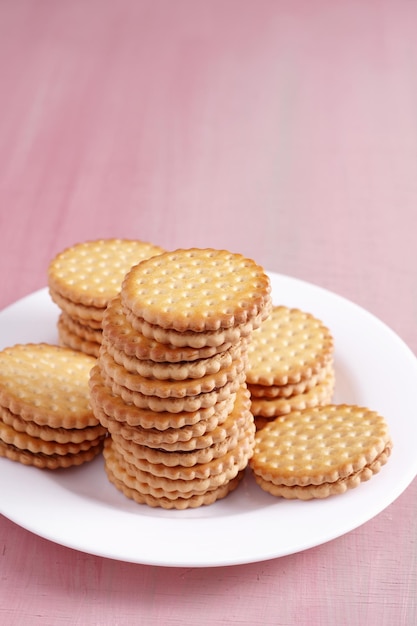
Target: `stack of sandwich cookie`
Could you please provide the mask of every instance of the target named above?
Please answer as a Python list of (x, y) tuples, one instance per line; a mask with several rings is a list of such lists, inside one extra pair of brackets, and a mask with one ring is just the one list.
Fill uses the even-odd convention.
[(106, 471), (111, 482), (128, 497), (151, 506), (181, 509), (209, 504), (225, 496), (237, 486), (252, 453), (255, 429), (249, 393), (245, 381), (247, 350), (253, 330), (263, 322), (271, 308), (269, 279), (262, 268), (241, 255), (210, 249), (179, 250), (148, 259), (133, 267), (123, 281), (120, 295), (109, 304), (103, 319), (103, 339), (96, 366), (92, 370), (90, 381), (92, 405), (96, 416), (109, 432), (104, 451)]
[(97, 357), (102, 338), (101, 325), (105, 309), (109, 301), (119, 293), (122, 280), (130, 268), (142, 260), (161, 253), (163, 249), (152, 244), (136, 240), (118, 239), (101, 239), (77, 244), (59, 253), (51, 262), (48, 269), (48, 281), (51, 298), (60, 308), (62, 312), (58, 320), (58, 333), (61, 344), (84, 352)]
[(257, 428), (261, 428), (270, 420), (297, 410), (329, 403), (333, 395), (335, 380), (333, 361), (333, 337), (323, 322), (312, 315), (295, 308), (290, 308), (283, 306), (274, 306), (268, 319), (253, 334), (248, 350), (247, 384), (251, 394), (253, 411)]
[(18, 344), (0, 351), (0, 456), (40, 468), (57, 469), (81, 464), (91, 460), (102, 451), (106, 430), (93, 414), (89, 399), (89, 373), (95, 362), (95, 358), (67, 348), (40, 343), (36, 344)]
[(273, 495), (291, 499), (308, 500), (314, 498), (322, 498), (343, 493), (348, 490), (356, 487), (376, 474), (387, 461), (391, 452), (392, 444), (386, 421), (377, 413), (366, 408), (344, 404), (323, 406), (293, 412), (284, 417), (276, 419), (257, 432), (254, 453), (250, 463), (256, 481), (262, 489)]

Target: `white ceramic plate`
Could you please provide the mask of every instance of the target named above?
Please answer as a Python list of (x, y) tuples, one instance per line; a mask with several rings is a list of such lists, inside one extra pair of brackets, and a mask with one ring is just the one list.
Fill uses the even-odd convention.
[[(349, 301), (316, 286), (284, 276), (270, 273), (275, 303), (298, 307), (319, 317), (331, 330), (335, 340), (335, 363), (337, 379), (335, 401), (360, 404), (378, 411), (388, 420), (394, 445), (393, 453), (387, 465), (368, 482), (340, 496), (309, 502), (275, 499), (256, 486), (249, 472), (236, 492), (210, 506), (188, 511), (166, 511), (135, 504), (117, 491), (106, 479), (101, 458), (78, 468), (54, 472), (39, 470), (0, 458), (0, 510), (3, 515), (36, 534), (63, 545), (89, 553), (124, 561), (167, 566), (208, 567), (255, 562), (291, 554), (323, 543), (345, 534), (376, 516), (405, 490), (417, 474), (417, 456), (414, 449), (417, 436), (417, 359), (399, 337), (372, 315)], [(20, 342), (56, 341), (57, 308), (50, 300), (47, 290), (43, 289), (17, 302), (0, 313), (0, 348)]]

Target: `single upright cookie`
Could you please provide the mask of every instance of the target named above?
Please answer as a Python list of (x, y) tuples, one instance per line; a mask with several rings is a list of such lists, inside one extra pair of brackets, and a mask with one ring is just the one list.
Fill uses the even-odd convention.
[(66, 348), (41, 343), (37, 344), (18, 344), (0, 351), (0, 455), (28, 465), (52, 469), (80, 464), (90, 460), (101, 452), (105, 430), (94, 415), (90, 405), (89, 382), (90, 370), (95, 363), (95, 359), (79, 352)]
[(254, 453), (250, 463), (256, 481), (262, 489), (276, 496), (306, 500), (314, 498), (325, 498), (332, 495), (344, 493), (348, 489), (355, 488), (362, 482), (369, 480), (387, 461), (390, 455), (392, 444), (387, 424), (384, 418), (374, 411), (361, 407), (343, 404), (344, 405), (328, 405), (300, 411), (295, 411), (284, 417), (273, 420), (256, 433)]

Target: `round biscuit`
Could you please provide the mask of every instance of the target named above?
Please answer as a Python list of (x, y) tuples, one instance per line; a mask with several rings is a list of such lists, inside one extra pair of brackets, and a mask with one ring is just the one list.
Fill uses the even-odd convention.
[(136, 444), (114, 435), (112, 437), (114, 446), (118, 448), (125, 454), (126, 451), (131, 453), (135, 458), (145, 460), (152, 464), (162, 464), (170, 467), (177, 466), (191, 467), (197, 464), (204, 464), (225, 455), (231, 450), (237, 447), (242, 441), (255, 432), (255, 424), (252, 416), (248, 416), (233, 433), (223, 439), (206, 447), (198, 448), (190, 448), (190, 450), (165, 450), (161, 448), (150, 448), (149, 446)]
[(276, 485), (294, 486), (319, 485), (323, 483), (334, 483), (360, 471), (373, 462), (391, 443), (387, 424), (383, 417), (374, 411), (353, 405), (342, 404), (325, 406), (293, 412), (287, 416), (273, 420), (256, 433), (254, 453), (251, 462), (251, 467), (256, 475)]
[(89, 374), (96, 361), (93, 357), (71, 349), (44, 343), (37, 344), (17, 344), (0, 351), (0, 404), (23, 419), (43, 425), (66, 428), (81, 428), (99, 425), (90, 406)]
[(118, 293), (124, 277), (131, 267), (148, 258), (164, 252), (162, 248), (147, 242), (127, 239), (99, 239), (92, 241), (78, 243), (62, 251), (53, 258), (48, 267), (48, 283), (54, 292), (73, 302), (95, 307), (105, 307), (108, 301)]
[(264, 479), (259, 475), (254, 475), (255, 480), (262, 489), (272, 495), (289, 499), (298, 499), (305, 500), (326, 498), (333, 495), (337, 495), (345, 493), (348, 489), (352, 489), (358, 487), (363, 482), (370, 480), (374, 474), (378, 473), (382, 467), (387, 463), (391, 452), (391, 446), (387, 446), (377, 457), (374, 461), (362, 469), (334, 482), (324, 482), (318, 485), (310, 484), (302, 486), (298, 485), (291, 486), (281, 485), (277, 485), (270, 481)]
[(257, 317), (270, 301), (270, 281), (264, 270), (252, 260), (241, 255), (222, 250), (192, 248), (187, 250), (178, 250), (160, 255), (144, 261), (130, 270), (123, 281), (121, 291), (122, 304), (138, 317), (151, 324), (180, 331), (213, 331), (246, 323)]
[(274, 306), (268, 318), (252, 335), (248, 350), (247, 384), (268, 385), (284, 385), (288, 383), (297, 383), (319, 372), (332, 357), (333, 353), (333, 338), (329, 329), (318, 319), (309, 313), (293, 308), (282, 306)]

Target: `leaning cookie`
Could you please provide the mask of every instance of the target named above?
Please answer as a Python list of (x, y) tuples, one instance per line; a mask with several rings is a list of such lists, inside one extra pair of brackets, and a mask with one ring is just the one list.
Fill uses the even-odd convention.
[(374, 411), (353, 405), (334, 405), (333, 404), (294, 412), (270, 422), (256, 433), (254, 453), (250, 463), (256, 481), (261, 488), (275, 496), (279, 496), (290, 499), (296, 498), (306, 500), (340, 494), (370, 479), (387, 462), (391, 452), (392, 444), (387, 424), (384, 418)]

